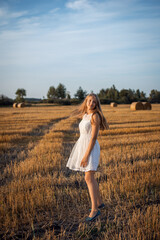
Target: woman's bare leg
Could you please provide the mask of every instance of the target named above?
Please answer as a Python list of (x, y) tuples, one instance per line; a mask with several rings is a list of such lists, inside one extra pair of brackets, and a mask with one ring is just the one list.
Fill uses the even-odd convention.
[[(90, 172), (85, 172), (85, 180), (87, 184), (91, 200), (92, 209), (90, 214), (89, 217), (93, 217), (96, 213), (98, 211), (98, 207), (102, 202), (102, 200), (101, 200), (98, 186), (97, 182), (94, 177), (94, 175), (95, 171), (88, 171)], [(98, 206), (97, 205), (98, 203)]]
[(99, 189), (98, 184), (95, 178), (94, 177), (95, 183), (95, 184), (97, 191), (97, 206), (101, 205), (102, 203), (102, 198), (101, 200)]

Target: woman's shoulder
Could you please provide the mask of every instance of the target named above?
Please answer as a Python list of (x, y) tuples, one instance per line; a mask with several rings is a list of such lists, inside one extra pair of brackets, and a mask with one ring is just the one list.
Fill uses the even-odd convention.
[(100, 123), (100, 117), (98, 112), (96, 112), (92, 114), (93, 121), (97, 123)]

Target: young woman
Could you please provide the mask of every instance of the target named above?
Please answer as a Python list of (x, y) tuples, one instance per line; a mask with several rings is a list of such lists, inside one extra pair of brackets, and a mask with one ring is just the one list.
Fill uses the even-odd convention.
[(100, 129), (104, 130), (109, 128), (108, 124), (102, 112), (99, 99), (98, 99), (97, 95), (92, 93), (87, 96), (79, 109), (82, 119), (79, 125), (80, 132), (80, 136), (78, 140), (74, 146), (71, 153), (66, 166), (71, 169), (77, 171), (81, 171), (85, 172), (85, 180), (87, 184), (91, 200), (91, 207), (92, 205), (91, 211), (89, 215), (86, 219), (87, 222), (96, 219), (100, 214), (100, 208), (104, 207), (104, 204), (101, 199), (97, 182), (94, 176), (97, 169), (99, 163), (100, 151), (100, 147), (97, 138)]

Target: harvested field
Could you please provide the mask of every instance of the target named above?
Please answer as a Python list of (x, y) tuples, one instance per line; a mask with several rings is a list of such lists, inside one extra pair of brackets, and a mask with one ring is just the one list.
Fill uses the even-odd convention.
[(83, 221), (89, 212), (90, 202), (88, 191), (84, 179), (84, 173), (71, 171), (65, 167), (72, 148), (79, 136), (78, 124), (79, 120), (75, 117), (70, 117), (70, 113), (74, 110), (76, 106), (60, 106), (13, 108), (6, 108), (0, 109), (0, 175), (1, 181), (0, 188), (0, 197), (1, 201), (0, 208), (1, 219), (0, 226), (0, 235), (1, 239), (99, 239), (107, 239), (112, 240), (127, 239), (160, 239), (160, 117), (160, 105), (152, 104), (152, 110), (138, 111), (131, 111), (129, 105), (118, 105), (118, 108), (112, 108), (108, 105), (102, 105), (103, 112), (109, 122), (110, 130), (100, 131), (98, 139), (101, 149), (100, 163), (96, 175), (103, 200), (105, 204), (105, 209), (101, 211), (101, 216), (95, 222), (87, 224)]

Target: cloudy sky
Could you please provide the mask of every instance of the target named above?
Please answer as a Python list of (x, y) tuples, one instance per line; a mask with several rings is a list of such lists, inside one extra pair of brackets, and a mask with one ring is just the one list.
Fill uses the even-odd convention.
[(63, 83), (72, 96), (80, 86), (89, 93), (93, 90), (96, 94), (101, 89), (110, 87), (114, 84), (119, 91), (123, 88), (139, 89), (148, 95), (152, 89), (160, 90), (160, 0), (65, 0), (0, 0), (0, 93), (12, 98), (15, 98), (15, 93), (18, 88), (22, 88), (26, 89), (27, 97), (35, 97), (41, 98), (45, 97), (50, 86), (57, 87), (59, 83)]

